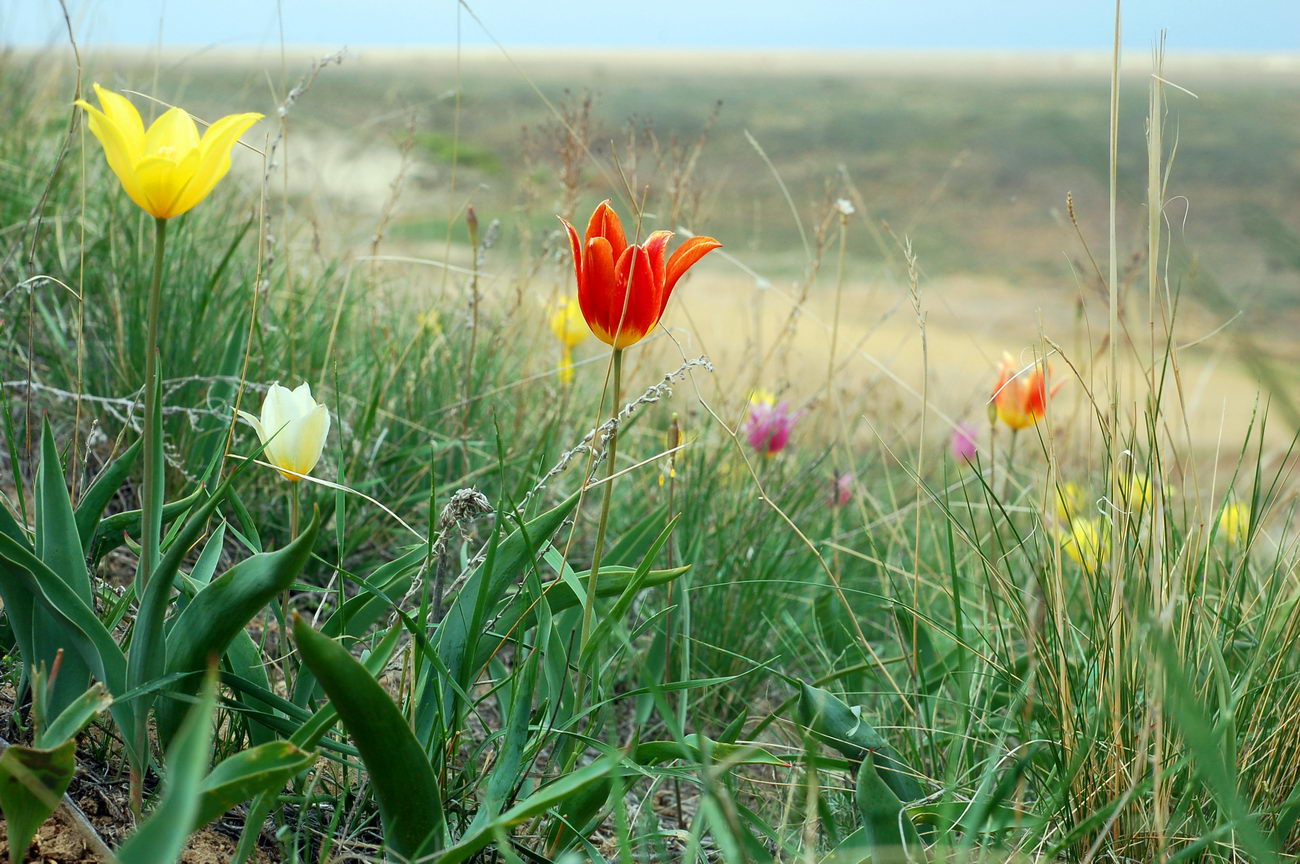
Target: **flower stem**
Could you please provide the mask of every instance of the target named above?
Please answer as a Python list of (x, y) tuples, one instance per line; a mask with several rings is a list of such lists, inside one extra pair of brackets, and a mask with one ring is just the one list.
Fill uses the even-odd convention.
[(622, 349), (615, 348), (613, 352), (613, 412), (616, 422), (612, 430), (607, 452), (606, 479), (604, 495), (593, 556), (587, 586), (581, 632), (580, 651), (585, 651), (590, 637), (599, 570), (606, 534), (612, 497), (618, 436), (617, 418), (620, 410), (622, 362)]
[(143, 425), (144, 475), (141, 506), (144, 521), (141, 545), (141, 555), (137, 579), (137, 596), (143, 596), (143, 589), (157, 564), (161, 539), (161, 516), (163, 469), (161, 430), (155, 430), (154, 417), (157, 410), (159, 369), (158, 352), (158, 337), (167, 219), (156, 218), (153, 269), (148, 302), (144, 421)]
[[(158, 563), (161, 534), (164, 470), (159, 412), (159, 380), (158, 337), (167, 219), (156, 218), (153, 268), (148, 299), (143, 435), (144, 475), (141, 497), (142, 526), (141, 550), (136, 577), (136, 596), (145, 597), (145, 588)], [(144, 768), (147, 763), (147, 710), (137, 716), (133, 734), (136, 748), (143, 765), (132, 764), (129, 779), (129, 801), (132, 812), (138, 815), (141, 811)]]

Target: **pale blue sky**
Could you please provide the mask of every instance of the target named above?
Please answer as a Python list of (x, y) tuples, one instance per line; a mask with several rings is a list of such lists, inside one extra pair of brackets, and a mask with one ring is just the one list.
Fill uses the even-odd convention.
[[(510, 47), (577, 47), (915, 49), (1107, 50), (1114, 5), (1106, 0), (653, 0), (473, 0), (470, 5), (496, 37)], [(277, 5), (282, 12), (286, 44), (319, 46), (366, 45), (445, 46), (457, 44), (457, 0), (279, 0), (69, 0), (80, 40), (89, 46), (154, 45), (160, 40), (167, 47), (268, 46), (280, 44)], [(1169, 47), (1176, 51), (1262, 52), (1300, 51), (1300, 0), (1132, 0), (1125, 4), (1125, 43), (1146, 50), (1161, 27), (1169, 31)], [(62, 39), (62, 22), (57, 0), (0, 0), (0, 38), (12, 45), (40, 45)], [(480, 26), (464, 13), (460, 15), (462, 43), (469, 46), (489, 44)]]

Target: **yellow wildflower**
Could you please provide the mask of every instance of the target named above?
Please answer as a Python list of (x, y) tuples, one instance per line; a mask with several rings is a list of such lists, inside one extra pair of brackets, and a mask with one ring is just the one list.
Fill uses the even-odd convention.
[(168, 219), (185, 213), (206, 197), (230, 169), (232, 150), (241, 135), (264, 116), (257, 113), (245, 113), (226, 116), (212, 123), (201, 137), (191, 116), (180, 107), (173, 107), (156, 119), (146, 131), (138, 110), (125, 97), (95, 84), (102, 111), (82, 99), (75, 103), (87, 112), (90, 130), (101, 143), (108, 163), (129, 196), (135, 203), (155, 218)]

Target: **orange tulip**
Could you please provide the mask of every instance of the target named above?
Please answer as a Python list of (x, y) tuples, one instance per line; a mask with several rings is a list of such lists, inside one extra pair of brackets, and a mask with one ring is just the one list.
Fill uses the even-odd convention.
[(585, 320), (596, 337), (617, 349), (623, 349), (643, 339), (659, 322), (675, 285), (682, 275), (702, 257), (723, 244), (711, 237), (694, 237), (687, 240), (665, 261), (667, 247), (673, 232), (656, 230), (641, 244), (629, 244), (620, 221), (607, 200), (598, 205), (589, 222), (584, 241), (570, 223), (561, 219), (570, 238), (578, 288), (578, 301)]
[(1012, 429), (1019, 430), (1035, 425), (1045, 414), (1048, 399), (1059, 389), (1060, 384), (1049, 393), (1047, 389), (1047, 378), (1049, 371), (1045, 364), (1034, 363), (1032, 369), (1025, 371), (1020, 370), (1009, 354), (1005, 353), (999, 371), (999, 378), (992, 397), (998, 417)]

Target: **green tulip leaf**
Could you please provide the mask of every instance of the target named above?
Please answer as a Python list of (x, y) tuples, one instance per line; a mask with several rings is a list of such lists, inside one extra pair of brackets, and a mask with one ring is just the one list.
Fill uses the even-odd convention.
[(11, 864), (21, 864), (34, 835), (41, 824), (53, 814), (75, 774), (75, 739), (70, 738), (54, 749), (41, 749), (15, 745), (8, 747), (0, 756), (0, 806), (6, 821)]
[(289, 779), (312, 766), (317, 758), (315, 753), (303, 750), (286, 741), (273, 741), (232, 755), (216, 766), (202, 782), (198, 815), (192, 824), (192, 829), (197, 830), (218, 818), (234, 807), (265, 792), (274, 792), (282, 787)]
[(166, 754), (165, 762), (166, 770), (159, 802), (150, 815), (116, 852), (119, 864), (172, 864), (178, 860), (200, 812), (203, 780), (211, 757), (213, 721), (217, 698), (217, 670), (212, 666), (205, 676), (198, 701), (191, 707), (180, 730)]
[[(195, 594), (171, 627), (166, 642), (167, 674), (195, 673), (203, 669), (209, 657), (223, 655), (252, 618), (270, 601), (288, 588), (301, 572), (310, 557), (319, 526), (318, 518), (314, 515), (312, 521), (297, 538), (284, 548), (275, 552), (258, 554), (240, 562)], [(171, 740), (180, 722), (179, 702), (174, 700), (158, 705), (159, 738), (165, 742)], [(182, 694), (193, 693), (198, 681), (191, 678), (182, 680), (175, 689)]]
[(295, 616), (293, 627), (295, 641), (304, 662), (313, 671), (361, 755), (376, 797), (387, 845), (395, 853), (412, 860), (439, 848), (446, 830), (441, 791), (429, 760), (399, 709), (369, 671), (342, 646), (312, 628), (301, 617)]
[[(76, 525), (83, 548), (89, 549), (96, 537), (98, 528), (106, 522), (101, 515), (123, 484), (128, 479), (142, 449), (143, 439), (139, 438), (98, 474), (95, 480), (82, 495), (75, 512)], [(136, 510), (135, 521), (139, 524), (139, 516)]]

